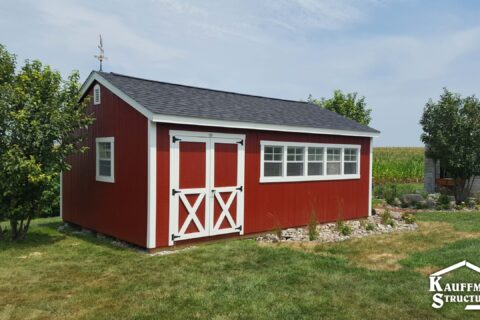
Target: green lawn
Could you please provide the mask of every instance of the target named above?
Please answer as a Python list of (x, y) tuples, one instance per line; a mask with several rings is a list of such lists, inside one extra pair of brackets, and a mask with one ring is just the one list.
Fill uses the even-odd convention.
[[(151, 256), (131, 250), (113, 246), (109, 240), (74, 234), (70, 231), (65, 234), (56, 231), (61, 221), (56, 218), (35, 220), (27, 240), (20, 243), (0, 242), (0, 319), (191, 319), (412, 319), (462, 319), (479, 317), (479, 312), (463, 311), (463, 307), (448, 305), (440, 310), (432, 310), (427, 274), (465, 259), (480, 266), (480, 213), (427, 213), (420, 215), (419, 231), (376, 236), (333, 244), (316, 246), (258, 245), (254, 240), (232, 240), (197, 247), (166, 256)], [(480, 281), (480, 276), (465, 269), (448, 276), (450, 280)]]

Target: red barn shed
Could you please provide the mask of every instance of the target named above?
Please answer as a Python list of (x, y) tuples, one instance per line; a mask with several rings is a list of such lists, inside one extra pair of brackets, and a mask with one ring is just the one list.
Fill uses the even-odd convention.
[(83, 97), (92, 96), (89, 108), (96, 120), (88, 130), (87, 153), (70, 156), (71, 171), (63, 173), (61, 213), (64, 221), (103, 233), (149, 249), (169, 246), (204, 239), (258, 233), (278, 228), (305, 226), (314, 213), (320, 222), (367, 217), (371, 211), (372, 138), (378, 136), (378, 131), (306, 102), (292, 101), (199, 88), (148, 80), (112, 73), (92, 72), (82, 87)]

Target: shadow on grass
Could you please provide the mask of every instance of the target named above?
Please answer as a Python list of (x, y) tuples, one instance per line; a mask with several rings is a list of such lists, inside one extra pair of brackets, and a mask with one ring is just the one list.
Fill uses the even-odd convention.
[(45, 246), (51, 245), (66, 238), (65, 235), (59, 234), (53, 234), (42, 232), (38, 230), (32, 230), (27, 233), (26, 238), (19, 240), (12, 240), (8, 232), (0, 241), (0, 250), (14, 250)]

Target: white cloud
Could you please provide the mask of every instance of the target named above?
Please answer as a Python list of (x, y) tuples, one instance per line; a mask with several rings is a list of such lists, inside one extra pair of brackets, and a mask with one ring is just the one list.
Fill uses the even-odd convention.
[(65, 47), (70, 51), (96, 54), (95, 46), (98, 40), (98, 34), (102, 34), (104, 38), (104, 43), (108, 49), (106, 54), (108, 58), (108, 51), (115, 52), (117, 63), (127, 69), (141, 61), (154, 65), (160, 66), (185, 56), (185, 51), (162, 45), (149, 37), (136, 32), (134, 28), (126, 24), (122, 18), (106, 11), (96, 10), (76, 2), (58, 1), (47, 0), (33, 2), (39, 12), (43, 23), (49, 26), (50, 31), (43, 34), (50, 44)]

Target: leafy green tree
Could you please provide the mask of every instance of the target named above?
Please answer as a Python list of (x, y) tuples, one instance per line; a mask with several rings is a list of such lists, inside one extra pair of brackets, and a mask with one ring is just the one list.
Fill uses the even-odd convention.
[(328, 99), (324, 98), (316, 99), (309, 95), (308, 102), (315, 104), (346, 117), (359, 123), (366, 125), (370, 124), (371, 118), (371, 109), (367, 108), (365, 97), (358, 97), (357, 92), (344, 94), (341, 90), (335, 90), (332, 98)]
[[(77, 151), (84, 151), (82, 144), (84, 129), (94, 121), (86, 112), (87, 102), (79, 103), (79, 72), (72, 72), (65, 81), (59, 73), (44, 65), (39, 61), (25, 61), (24, 65), (17, 69), (16, 56), (10, 53), (0, 44), (0, 219), (9, 220), (12, 239), (20, 239), (25, 237), (32, 218), (39, 215), (55, 196), (51, 191), (52, 182), (59, 179), (59, 172), (70, 169), (66, 161), (67, 156)], [(0, 234), (6, 234), (3, 229)]]
[(445, 87), (443, 93), (440, 97), (439, 101), (435, 102), (430, 99), (426, 105), (420, 123), (424, 129), (420, 139), (427, 145), (427, 156), (434, 159), (439, 160), (441, 164), (446, 170), (455, 180), (454, 194), (457, 202), (465, 201), (470, 194), (473, 183), (476, 176), (480, 175), (480, 102), (474, 95), (464, 98), (459, 94), (450, 92)]

